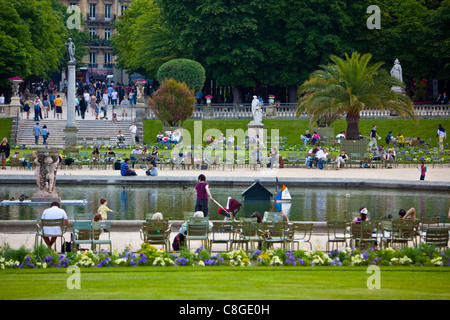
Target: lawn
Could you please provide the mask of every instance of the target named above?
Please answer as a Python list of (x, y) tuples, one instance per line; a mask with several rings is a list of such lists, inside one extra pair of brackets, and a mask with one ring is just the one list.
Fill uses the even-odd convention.
[(372, 273), (368, 273), (366, 267), (341, 267), (337, 268), (323, 267), (248, 267), (244, 268), (216, 267), (142, 267), (136, 268), (124, 267), (122, 268), (82, 268), (80, 272), (80, 289), (68, 289), (67, 282), (72, 273), (66, 273), (66, 269), (10, 270), (1, 271), (0, 284), (0, 299), (96, 299), (105, 300), (112, 299), (189, 300), (277, 300), (306, 299), (355, 300), (450, 300), (450, 272), (447, 268), (405, 267), (381, 267), (380, 276), (380, 289), (368, 289), (367, 282)]
[(5, 136), (8, 140), (8, 141), (10, 140), (12, 124), (12, 119), (8, 118), (2, 118), (4, 119), (0, 119), (0, 137), (1, 141)]
[[(438, 125), (442, 124), (445, 129), (450, 130), (450, 119), (421, 119), (416, 125), (412, 120), (392, 119), (361, 119), (359, 123), (359, 128), (362, 135), (368, 136), (373, 124), (377, 124), (377, 133), (382, 139), (379, 144), (381, 145), (389, 131), (392, 131), (395, 136), (401, 131), (405, 137), (420, 137), (423, 139), (431, 138), (431, 146), (437, 146), (438, 141), (436, 135)], [(271, 135), (270, 132), (273, 129), (279, 129), (279, 136), (287, 138), (286, 143), (290, 145), (302, 144), (300, 135), (304, 134), (306, 130), (310, 128), (308, 119), (264, 119), (263, 122), (268, 131), (267, 135)], [(201, 120), (203, 134), (206, 130), (214, 128), (219, 130), (226, 135), (226, 129), (241, 129), (246, 131), (250, 119), (245, 119), (213, 120)], [(154, 144), (158, 131), (162, 131), (162, 123), (158, 120), (144, 120), (143, 124), (144, 140), (146, 144)], [(335, 134), (336, 135), (342, 130), (346, 131), (347, 127), (345, 119), (340, 119), (333, 123)], [(192, 141), (194, 136), (194, 122), (199, 120), (190, 120), (184, 122), (183, 127), (191, 133)]]

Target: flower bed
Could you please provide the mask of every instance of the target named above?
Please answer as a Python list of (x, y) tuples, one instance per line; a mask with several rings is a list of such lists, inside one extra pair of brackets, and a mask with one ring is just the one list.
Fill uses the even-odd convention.
[(43, 268), (64, 268), (74, 265), (81, 267), (92, 267), (96, 268), (111, 267), (165, 266), (169, 267), (196, 266), (200, 267), (219, 266), (241, 267), (260, 266), (286, 267), (295, 266), (367, 266), (371, 265), (386, 266), (427, 266), (450, 267), (450, 248), (442, 252), (431, 246), (425, 245), (415, 248), (408, 247), (395, 250), (391, 248), (376, 251), (372, 250), (361, 250), (350, 248), (340, 251), (335, 250), (329, 253), (319, 250), (310, 250), (286, 251), (281, 249), (264, 251), (256, 250), (252, 253), (247, 254), (242, 250), (236, 250), (228, 252), (223, 252), (213, 255), (209, 252), (200, 248), (195, 251), (183, 250), (177, 254), (164, 251), (144, 243), (136, 253), (127, 249), (123, 251), (115, 250), (110, 253), (103, 251), (96, 253), (89, 251), (79, 251), (66, 254), (58, 254), (50, 251), (44, 246), (39, 247), (37, 251), (27, 254), (22, 247), (18, 254), (11, 250), (4, 252), (0, 256), (0, 269)]

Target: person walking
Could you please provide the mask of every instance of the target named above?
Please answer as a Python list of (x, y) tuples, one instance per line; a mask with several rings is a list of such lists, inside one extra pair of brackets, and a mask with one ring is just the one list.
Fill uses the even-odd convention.
[(40, 127), (39, 126), (39, 122), (37, 122), (35, 126), (33, 128), (33, 132), (35, 139), (35, 145), (38, 145), (39, 139), (40, 134), (41, 136), (42, 131)]
[(59, 94), (58, 94), (54, 101), (55, 105), (57, 119), (62, 119), (62, 113), (63, 101)]
[(136, 144), (136, 139), (137, 127), (135, 123), (133, 122), (132, 126), (130, 126), (129, 131), (131, 135), (131, 144), (134, 145)]
[(42, 130), (43, 144), (46, 145), (47, 145), (47, 139), (49, 135), (49, 130), (48, 130), (46, 125), (44, 125)]
[[(39, 97), (36, 96), (36, 97), (33, 104), (34, 104), (34, 121), (39, 121), (39, 118), (41, 114), (42, 104), (39, 98)], [(42, 115), (41, 118), (42, 120)]]
[(211, 195), (208, 183), (207, 184), (205, 175), (201, 174), (200, 174), (198, 178), (198, 182), (195, 187), (195, 191), (197, 195), (196, 205), (195, 206), (195, 210), (193, 211), (201, 211), (204, 213), (204, 217), (208, 217), (208, 199), (213, 202), (213, 199)]
[(380, 139), (382, 138), (377, 134), (376, 126), (374, 123), (372, 130), (370, 132), (369, 137), (370, 141), (369, 143), (369, 147), (372, 147), (374, 145), (375, 149), (377, 146), (377, 138)]
[(2, 142), (0, 145), (0, 157), (2, 164), (2, 170), (6, 170), (6, 165), (7, 159), (10, 155), (10, 146), (7, 141), (7, 139), (8, 138), (4, 137)]
[(424, 180), (425, 178), (425, 174), (427, 170), (427, 168), (422, 160), (421, 165), (418, 169), (421, 173), (420, 178), (420, 180)]
[(439, 138), (439, 142), (438, 144), (441, 151), (444, 149), (444, 141), (446, 138), (446, 130), (441, 126), (443, 125), (439, 124), (439, 127), (437, 131), (437, 137)]
[(83, 119), (85, 119), (85, 115), (87, 108), (87, 103), (84, 97), (85, 96), (80, 96), (79, 106), (81, 115), (82, 120)]
[(122, 109), (122, 120), (127, 120), (127, 118), (129, 102), (127, 98), (124, 98), (121, 102), (120, 104)]

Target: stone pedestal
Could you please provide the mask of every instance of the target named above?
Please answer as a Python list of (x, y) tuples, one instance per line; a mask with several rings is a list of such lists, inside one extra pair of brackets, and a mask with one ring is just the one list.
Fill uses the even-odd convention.
[(253, 137), (254, 139), (257, 134), (259, 137), (259, 141), (262, 142), (263, 142), (265, 138), (264, 129), (265, 125), (261, 122), (258, 122), (252, 121), (247, 125), (248, 129), (248, 136), (250, 141)]
[(67, 101), (67, 121), (66, 126), (64, 130), (65, 134), (65, 140), (64, 153), (78, 153), (77, 144), (77, 132), (78, 132), (75, 120), (75, 79), (75, 74), (76, 62), (68, 62), (68, 78)]
[(206, 119), (212, 119), (214, 118), (213, 114), (213, 110), (210, 104), (207, 104), (204, 108), (203, 117), (201, 118)]
[(134, 106), (135, 112), (135, 118), (136, 122), (139, 122), (141, 120), (145, 119), (146, 117), (148, 107), (143, 103), (137, 103), (135, 107)]
[(60, 202), (61, 200), (57, 193), (56, 188), (56, 179), (57, 167), (59, 163), (59, 148), (50, 148), (46, 147), (39, 147), (36, 152), (37, 156), (35, 160), (36, 168), (35, 172), (36, 182), (39, 188), (39, 190), (35, 193), (31, 199), (31, 202), (51, 202), (56, 201)]
[(64, 154), (73, 153), (78, 153), (79, 151), (77, 148), (77, 134), (78, 130), (76, 126), (72, 127), (66, 126), (64, 130), (65, 134), (65, 144), (63, 150), (64, 148)]
[(265, 118), (271, 118), (271, 119), (276, 117), (277, 113), (276, 115), (276, 110), (273, 103), (270, 103), (266, 108)]

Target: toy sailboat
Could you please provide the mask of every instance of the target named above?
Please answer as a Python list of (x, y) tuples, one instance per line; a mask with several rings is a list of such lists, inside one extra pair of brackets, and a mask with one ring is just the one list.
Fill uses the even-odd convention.
[(284, 184), (282, 188), (282, 189), (277, 195), (274, 200), (276, 201), (274, 202), (290, 202), (291, 198), (292, 199), (288, 189)]

